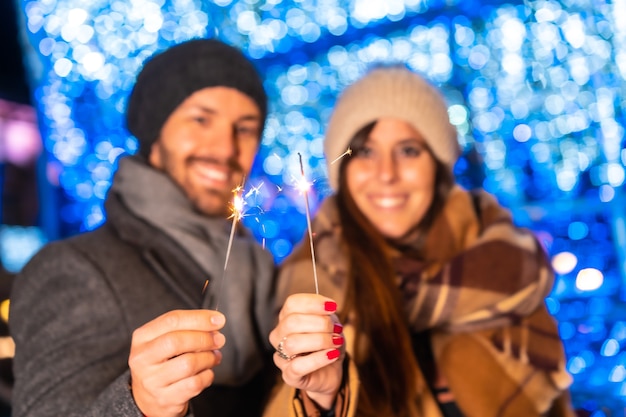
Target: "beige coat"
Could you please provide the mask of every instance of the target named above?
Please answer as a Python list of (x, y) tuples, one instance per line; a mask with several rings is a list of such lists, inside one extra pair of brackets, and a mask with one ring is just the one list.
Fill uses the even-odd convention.
[[(508, 214), (488, 195), (481, 195), (481, 218), (473, 211), (470, 194), (458, 187), (452, 193), (433, 229), (434, 236), (428, 250), (442, 259), (434, 259), (432, 265), (444, 265), (471, 248), (471, 258), (464, 259), (464, 263), (474, 262), (470, 270), (465, 269), (462, 276), (440, 281), (441, 276), (428, 269), (422, 276), (421, 294), (437, 297), (443, 307), (436, 317), (428, 311), (419, 311), (409, 320), (417, 329), (431, 328), (433, 351), (437, 366), (444, 375), (459, 407), (467, 417), (574, 417), (567, 390), (572, 378), (564, 369), (564, 355), (553, 318), (547, 312), (543, 299), (551, 287), (551, 273), (532, 236), (512, 226)], [(340, 226), (334, 217), (332, 199), (327, 199), (313, 223), (320, 293), (337, 301), (338, 311), (342, 311), (346, 287), (344, 255), (340, 241)], [(280, 303), (290, 294), (314, 291), (309, 243), (304, 241), (281, 267), (277, 299)], [(343, 324), (349, 363), (348, 387), (350, 394), (344, 417), (356, 417), (359, 383), (357, 369), (349, 355), (354, 352), (355, 330), (349, 322)], [(295, 391), (283, 386), (278, 388), (266, 416), (306, 416)], [(421, 374), (418, 370), (417, 417), (441, 417), (441, 413)], [(492, 270), (494, 243), (505, 241), (503, 254), (511, 253), (511, 259), (505, 259)], [(468, 287), (450, 287), (447, 292), (441, 282), (466, 282)], [(521, 324), (507, 323), (506, 318), (509, 313), (523, 318)], [(427, 326), (422, 324), (439, 318), (449, 326)], [(454, 291), (457, 298), (444, 298)], [(490, 326), (479, 325), (490, 320)], [(439, 272), (452, 269), (439, 267)], [(473, 278), (477, 270), (482, 276)], [(499, 278), (506, 281), (493, 284)]]

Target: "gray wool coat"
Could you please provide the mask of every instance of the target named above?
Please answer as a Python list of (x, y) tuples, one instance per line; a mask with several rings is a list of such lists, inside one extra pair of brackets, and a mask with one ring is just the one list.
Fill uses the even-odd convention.
[[(108, 221), (97, 230), (47, 245), (27, 265), (16, 279), (11, 297), (10, 328), (16, 344), (14, 363), (15, 383), (13, 397), (13, 417), (127, 416), (142, 417), (129, 389), (128, 355), (133, 330), (165, 312), (176, 309), (190, 309), (208, 305), (211, 301), (204, 299), (197, 278), (207, 276), (179, 245), (159, 230), (131, 214), (115, 194), (111, 193), (106, 203)], [(258, 416), (262, 414), (262, 404), (275, 379), (275, 370), (271, 358), (273, 351), (266, 338), (275, 322), (274, 301), (274, 265), (271, 256), (256, 245), (247, 233), (235, 241), (231, 262), (236, 263), (239, 273), (226, 284), (225, 298), (220, 300), (220, 310), (228, 318), (224, 331), (228, 343), (222, 350), (229, 372), (236, 373), (236, 382), (229, 385), (212, 385), (192, 401), (190, 414), (196, 417), (215, 416)], [(215, 265), (215, 271), (221, 273), (224, 265)]]

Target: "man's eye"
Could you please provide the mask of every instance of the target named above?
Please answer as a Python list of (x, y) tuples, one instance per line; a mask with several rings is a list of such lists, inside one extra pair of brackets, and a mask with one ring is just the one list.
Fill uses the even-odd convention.
[(239, 136), (258, 136), (258, 128), (254, 127), (241, 126), (243, 127), (237, 127), (237, 132)]

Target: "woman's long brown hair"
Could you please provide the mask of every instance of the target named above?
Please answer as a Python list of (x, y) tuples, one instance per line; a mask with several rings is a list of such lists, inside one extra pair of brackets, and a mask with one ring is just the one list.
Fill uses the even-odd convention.
[[(346, 320), (348, 315), (357, 328), (357, 333), (364, 338), (355, 340), (354, 360), (358, 368), (361, 387), (359, 398), (358, 414), (375, 416), (390, 415), (401, 417), (410, 416), (415, 408), (418, 377), (408, 324), (401, 295), (396, 282), (396, 276), (390, 255), (390, 245), (358, 208), (347, 190), (345, 171), (349, 162), (347, 158), (340, 167), (340, 184), (337, 196), (338, 208), (343, 234), (349, 253), (349, 268), (346, 298), (341, 320)], [(416, 227), (418, 234), (423, 235), (432, 222), (435, 215), (442, 205), (453, 181), (447, 168), (437, 161), (436, 188), (434, 200), (424, 218)], [(357, 149), (364, 144), (374, 126), (375, 121), (357, 132), (351, 143), (351, 149)]]

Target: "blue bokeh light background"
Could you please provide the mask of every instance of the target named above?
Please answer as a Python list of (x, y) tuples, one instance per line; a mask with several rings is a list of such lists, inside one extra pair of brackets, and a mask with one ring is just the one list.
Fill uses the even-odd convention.
[(513, 211), (518, 223), (534, 230), (547, 248), (559, 276), (548, 306), (557, 318), (568, 355), (567, 367), (575, 378), (572, 390), (576, 407), (591, 411), (594, 417), (621, 415), (626, 405), (626, 214), (624, 199), (626, 155), (624, 129), (626, 102), (626, 1), (556, 0), (503, 2), (402, 0), (173, 0), (21, 0), (25, 28), (30, 46), (29, 63), (46, 155), (42, 163), (42, 192), (48, 200), (40, 225), (49, 240), (96, 228), (105, 218), (103, 202), (120, 157), (136, 151), (136, 141), (125, 131), (122, 116), (130, 88), (144, 59), (172, 43), (194, 37), (215, 36), (245, 49), (265, 76), (271, 104), (261, 151), (247, 185), (245, 222), (280, 262), (305, 234), (304, 200), (293, 184), (300, 172), (298, 153), (304, 157), (306, 173), (314, 185), (309, 195), (313, 210), (329, 192), (322, 146), (325, 125), (337, 94), (376, 61), (403, 61), (442, 88), (464, 152), (455, 169), (460, 182), (468, 187), (483, 186)]

